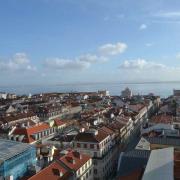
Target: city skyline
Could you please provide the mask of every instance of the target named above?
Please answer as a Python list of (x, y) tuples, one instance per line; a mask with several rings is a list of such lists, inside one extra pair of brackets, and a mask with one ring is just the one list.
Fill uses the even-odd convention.
[(179, 80), (180, 64), (180, 50), (179, 43), (180, 35), (179, 31), (180, 21), (180, 2), (177, 0), (169, 0), (151, 1), (143, 0), (136, 2), (121, 0), (123, 1), (111, 1), (106, 0), (102, 2), (91, 0), (82, 1), (64, 0), (52, 0), (26, 1), (18, 0), (12, 1), (9, 0), (0, 2), (0, 47), (0, 77), (1, 85), (13, 85), (74, 83), (103, 82), (124, 82), (175, 81)]

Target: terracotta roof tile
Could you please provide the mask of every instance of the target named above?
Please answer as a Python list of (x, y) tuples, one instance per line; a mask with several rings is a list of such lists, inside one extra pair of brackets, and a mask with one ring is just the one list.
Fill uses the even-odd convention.
[[(49, 166), (42, 170), (41, 171), (30, 178), (28, 179), (31, 180), (65, 180), (72, 175), (62, 166), (57, 162), (53, 162), (53, 163), (49, 165)], [(63, 174), (62, 177), (60, 177), (59, 172), (61, 172)]]
[(162, 123), (169, 124), (173, 123), (173, 116), (169, 115), (161, 114), (162, 115), (157, 115), (152, 117), (150, 121), (150, 122), (155, 123)]
[(109, 134), (100, 129), (99, 128), (97, 135), (92, 134), (94, 133), (86, 132), (80, 133), (75, 137), (75, 141), (86, 142), (93, 142), (98, 143), (102, 141), (109, 136)]
[(102, 130), (108, 134), (111, 135), (115, 133), (109, 128), (105, 126), (104, 126), (100, 128), (102, 129), (100, 130)]
[(13, 133), (13, 135), (25, 135), (24, 140), (23, 138), (23, 142), (27, 143), (31, 143), (31, 142), (35, 141), (32, 137), (32, 135), (50, 128), (50, 126), (49, 125), (45, 123), (40, 123), (42, 124), (38, 124), (34, 126), (30, 127), (16, 128)]
[(134, 110), (132, 111), (138, 112), (145, 107), (143, 104), (137, 104), (133, 105), (135, 104), (130, 104), (128, 107), (128, 108)]
[(66, 123), (59, 119), (55, 119), (54, 122), (56, 126), (61, 126), (66, 124)]
[(12, 114), (9, 116), (1, 117), (0, 120), (1, 121), (4, 123), (7, 123), (19, 120), (26, 118), (29, 118), (33, 116), (37, 116), (32, 112), (27, 112), (29, 113), (22, 113)]
[(83, 154), (76, 151), (71, 151), (59, 159), (59, 161), (66, 165), (66, 166), (72, 170), (75, 170), (76, 171), (83, 166), (86, 162), (90, 160), (92, 158), (89, 155)]
[(174, 178), (176, 179), (180, 179), (180, 151), (179, 153), (178, 151), (174, 153)]

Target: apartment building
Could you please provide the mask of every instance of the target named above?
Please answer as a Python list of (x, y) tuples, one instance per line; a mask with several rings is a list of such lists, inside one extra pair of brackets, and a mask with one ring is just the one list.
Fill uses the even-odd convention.
[(56, 127), (50, 127), (49, 124), (45, 123), (39, 123), (32, 126), (16, 127), (12, 133), (13, 134), (9, 135), (9, 139), (26, 143), (35, 144), (33, 143), (39, 142), (43, 140), (48, 139), (56, 134)]
[(113, 168), (115, 164), (117, 159), (115, 158), (116, 154), (116, 148), (112, 148), (114, 145), (114, 139), (111, 139), (115, 137), (113, 133), (115, 133), (109, 129), (104, 127), (103, 129), (94, 130), (90, 130), (87, 132), (83, 132), (78, 134), (75, 138), (73, 142), (74, 144), (74, 149), (75, 149), (79, 152), (87, 154), (91, 156), (93, 160), (93, 166), (94, 164), (93, 172), (93, 176), (95, 180), (102, 179), (108, 179), (108, 178), (113, 171)]
[(36, 162), (36, 150), (34, 146), (23, 143), (13, 141), (2, 139), (0, 139), (0, 179), (10, 179), (17, 180), (24, 176), (27, 172), (29, 167), (32, 166), (34, 166)]
[(70, 149), (70, 150), (65, 151), (65, 154), (56, 160), (54, 162), (44, 169), (30, 178), (28, 179), (31, 180), (37, 180), (41, 179), (46, 180), (93, 180), (93, 174), (92, 169), (93, 165), (92, 164), (92, 160), (90, 156), (78, 152)]

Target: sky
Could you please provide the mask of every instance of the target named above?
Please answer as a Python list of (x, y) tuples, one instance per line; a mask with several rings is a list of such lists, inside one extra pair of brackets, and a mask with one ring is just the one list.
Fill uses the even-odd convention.
[(40, 84), (44, 85), (74, 83), (122, 82), (176, 81), (180, 80), (180, 0), (113, 0), (16, 0), (0, 0), (0, 86), (13, 85), (33, 85)]

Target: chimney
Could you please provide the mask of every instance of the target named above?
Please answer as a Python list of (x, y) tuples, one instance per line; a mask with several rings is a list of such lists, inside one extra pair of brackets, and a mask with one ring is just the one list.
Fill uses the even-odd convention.
[(64, 176), (63, 175), (63, 171), (62, 173), (59, 169), (53, 169), (54, 174), (60, 177)]
[(82, 159), (82, 157), (81, 153), (77, 152), (79, 151), (74, 151), (73, 154), (76, 158)]
[(61, 178), (63, 176), (63, 172), (59, 171), (60, 172), (59, 175)]
[(94, 136), (98, 135), (98, 130), (94, 130), (93, 132)]
[(25, 126), (24, 122), (23, 124), (22, 122), (21, 127), (24, 128)]
[(67, 161), (68, 161), (73, 164), (75, 164), (75, 160), (71, 157), (66, 157)]

